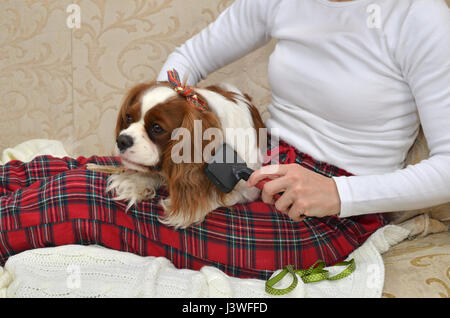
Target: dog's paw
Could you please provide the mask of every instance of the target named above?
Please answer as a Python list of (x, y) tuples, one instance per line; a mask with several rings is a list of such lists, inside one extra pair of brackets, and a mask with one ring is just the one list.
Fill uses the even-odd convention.
[(156, 194), (156, 191), (162, 184), (161, 180), (157, 177), (142, 173), (134, 172), (127, 172), (119, 174), (114, 174), (108, 177), (106, 192), (114, 192), (114, 200), (123, 200), (128, 201), (127, 210), (135, 204), (146, 200), (150, 200), (154, 198)]
[(164, 212), (163, 216), (159, 217), (158, 220), (162, 223), (168, 226), (174, 227), (176, 229), (185, 229), (190, 226), (203, 222), (208, 213), (220, 207), (219, 203), (212, 200), (208, 205), (201, 208), (198, 208), (194, 211), (188, 209), (188, 207), (185, 207), (178, 210), (174, 210), (170, 197), (167, 197), (159, 202), (160, 206), (163, 208)]
[(176, 229), (183, 229), (189, 226), (190, 222), (188, 220), (190, 214), (183, 211), (173, 211), (171, 199), (172, 198), (168, 197), (160, 200), (159, 204), (162, 208), (164, 212), (162, 216), (158, 217), (158, 219), (161, 223), (172, 227)]
[(253, 202), (257, 200), (261, 194), (261, 190), (255, 187), (248, 188), (245, 181), (241, 180), (235, 187), (232, 192), (231, 192), (224, 197), (223, 202), (224, 206), (230, 207), (236, 204), (242, 203)]

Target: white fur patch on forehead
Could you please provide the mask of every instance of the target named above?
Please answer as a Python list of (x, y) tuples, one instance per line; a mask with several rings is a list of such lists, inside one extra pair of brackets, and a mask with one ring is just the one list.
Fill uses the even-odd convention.
[(152, 89), (144, 93), (142, 97), (141, 116), (141, 120), (145, 117), (146, 112), (158, 104), (162, 103), (170, 98), (174, 97), (178, 95), (173, 89), (165, 86), (160, 86)]

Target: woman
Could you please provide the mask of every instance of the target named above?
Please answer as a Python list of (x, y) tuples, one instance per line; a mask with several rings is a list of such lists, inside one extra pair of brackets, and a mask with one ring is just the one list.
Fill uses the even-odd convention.
[[(296, 165), (284, 166), (275, 180), (266, 184), (262, 196), (265, 203), (274, 203), (279, 210), (298, 221), (303, 215), (320, 217), (338, 214), (342, 217), (385, 211), (399, 211), (423, 208), (450, 201), (450, 14), (444, 0), (371, 1), (365, 0), (313, 0), (309, 1), (245, 0), (236, 2), (218, 18), (216, 22), (178, 48), (168, 59), (159, 78), (163, 81), (166, 69), (175, 68), (181, 73), (189, 69), (190, 84), (194, 84), (215, 70), (265, 44), (273, 37), (279, 40), (269, 62), (269, 78), (272, 94), (272, 103), (269, 107), (271, 117), (266, 123), (269, 128), (277, 128), (282, 139), (318, 160), (336, 165), (360, 176), (325, 178)], [(431, 158), (418, 164), (401, 170), (407, 153), (417, 136), (421, 123), (430, 149)], [(253, 187), (258, 181), (272, 175), (265, 167), (251, 176), (248, 184)], [(281, 190), (286, 192), (276, 203), (272, 197)]]
[[(216, 266), (233, 276), (266, 278), (275, 270), (291, 264), (298, 268), (308, 267), (320, 258), (329, 266), (343, 260), (375, 231), (386, 223), (382, 215), (374, 212), (414, 209), (450, 201), (450, 131), (449, 12), (443, 0), (384, 0), (375, 5), (367, 0), (343, 1), (313, 0), (237, 0), (216, 21), (171, 54), (161, 72), (159, 80), (167, 80), (166, 70), (174, 68), (181, 73), (190, 72), (190, 84), (194, 84), (212, 72), (264, 44), (272, 37), (279, 40), (269, 64), (269, 76), (272, 92), (271, 116), (266, 125), (279, 131), (282, 164), (275, 175), (265, 167), (254, 173), (248, 182), (250, 187), (262, 178), (274, 178), (264, 188), (261, 201), (214, 210), (203, 223), (178, 231), (160, 224), (156, 218), (163, 212), (157, 201), (167, 194), (161, 189), (154, 201), (142, 202), (125, 212), (126, 202), (114, 201), (110, 194), (105, 194), (107, 175), (85, 170), (85, 163), (119, 165), (114, 157), (70, 158), (58, 159), (43, 155), (28, 163), (13, 161), (0, 168), (0, 252), (3, 262), (11, 255), (30, 248), (68, 244), (95, 244), (140, 254), (167, 257), (178, 267), (198, 269), (206, 264)], [(431, 152), (431, 158), (416, 165), (401, 169), (406, 153), (417, 135), (420, 122), (423, 127)], [(284, 191), (280, 199), (273, 201), (273, 194)]]

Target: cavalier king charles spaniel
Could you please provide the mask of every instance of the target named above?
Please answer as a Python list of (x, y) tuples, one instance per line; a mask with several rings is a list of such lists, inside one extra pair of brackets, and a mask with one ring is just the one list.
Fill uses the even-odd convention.
[(201, 88), (186, 87), (177, 81), (171, 81), (169, 76), (169, 82), (157, 82), (137, 85), (129, 92), (124, 101), (119, 114), (116, 127), (116, 151), (121, 161), (123, 172), (112, 174), (108, 179), (107, 191), (115, 192), (115, 199), (128, 201), (128, 208), (141, 201), (153, 199), (158, 188), (164, 186), (170, 195), (160, 203), (164, 209), (164, 215), (159, 221), (176, 228), (184, 228), (202, 221), (209, 212), (221, 206), (227, 206), (256, 200), (261, 192), (256, 188), (248, 188), (244, 181), (240, 181), (232, 192), (226, 194), (219, 191), (207, 177), (203, 169), (216, 150), (225, 143), (232, 147), (251, 169), (256, 170), (262, 166), (263, 155), (259, 147), (259, 131), (264, 125), (259, 113), (248, 95), (241, 92), (231, 85), (223, 84)]

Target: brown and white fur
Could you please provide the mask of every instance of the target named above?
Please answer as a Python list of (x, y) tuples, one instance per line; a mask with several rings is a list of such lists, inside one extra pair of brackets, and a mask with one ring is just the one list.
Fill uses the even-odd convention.
[[(107, 191), (115, 191), (115, 199), (128, 201), (128, 210), (133, 204), (154, 198), (156, 189), (163, 185), (168, 189), (169, 197), (160, 202), (165, 212), (161, 222), (177, 228), (185, 228), (193, 224), (201, 222), (209, 212), (221, 206), (231, 206), (235, 204), (253, 201), (259, 196), (259, 190), (255, 188), (248, 188), (244, 181), (240, 181), (232, 192), (225, 194), (221, 192), (209, 181), (204, 172), (204, 168), (209, 158), (202, 158), (200, 162), (194, 162), (194, 145), (194, 138), (178, 140), (172, 140), (172, 134), (176, 128), (185, 128), (194, 136), (194, 120), (201, 120), (202, 134), (209, 128), (217, 128), (221, 133), (220, 138), (214, 138), (212, 144), (217, 147), (226, 142), (245, 160), (250, 168), (255, 169), (261, 168), (262, 158), (258, 145), (258, 132), (264, 125), (259, 113), (249, 97), (230, 85), (226, 84), (194, 89), (199, 98), (206, 102), (209, 108), (205, 111), (200, 111), (191, 105), (166, 82), (139, 84), (130, 91), (124, 101), (117, 120), (116, 131), (117, 143), (116, 150), (126, 171), (122, 173), (114, 174), (109, 177)], [(171, 156), (173, 148), (180, 142), (188, 142), (192, 155), (191, 162), (174, 163)], [(200, 143), (202, 152), (211, 141), (202, 139)], [(246, 142), (241, 142), (243, 129), (247, 131)], [(250, 162), (246, 158), (257, 153)]]

